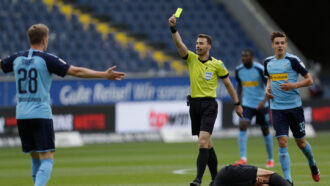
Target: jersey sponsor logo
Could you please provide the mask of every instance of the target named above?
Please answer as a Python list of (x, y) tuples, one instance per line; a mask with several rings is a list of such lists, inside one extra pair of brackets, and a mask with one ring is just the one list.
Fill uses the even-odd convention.
[(213, 73), (211, 72), (205, 72), (205, 78), (207, 81), (211, 80)]
[(282, 73), (280, 74), (272, 74), (270, 75), (270, 79), (273, 81), (288, 80), (288, 73)]
[(242, 83), (244, 87), (255, 87), (259, 85), (259, 82), (257, 81), (243, 81)]

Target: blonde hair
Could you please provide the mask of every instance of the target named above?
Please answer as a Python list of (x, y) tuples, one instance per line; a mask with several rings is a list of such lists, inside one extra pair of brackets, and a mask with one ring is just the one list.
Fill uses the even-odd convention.
[(43, 38), (48, 36), (49, 32), (49, 28), (46, 25), (42, 24), (35, 24), (31, 26), (30, 27), (27, 32), (28, 37), (30, 44), (39, 44), (41, 43)]

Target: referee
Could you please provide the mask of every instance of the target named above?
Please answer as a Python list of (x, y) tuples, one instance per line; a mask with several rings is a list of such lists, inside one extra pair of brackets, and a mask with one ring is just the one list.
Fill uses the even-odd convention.
[(188, 65), (190, 73), (191, 95), (189, 99), (190, 105), (190, 115), (192, 123), (192, 135), (198, 135), (199, 153), (197, 159), (197, 175), (194, 181), (190, 182), (190, 186), (200, 186), (201, 184), (206, 165), (208, 165), (212, 178), (210, 186), (212, 186), (217, 173), (217, 163), (218, 165), (216, 154), (213, 148), (211, 137), (218, 110), (218, 105), (215, 99), (216, 95), (216, 90), (219, 76), (221, 78), (235, 104), (236, 113), (243, 119), (243, 110), (238, 98), (229, 78), (229, 74), (223, 62), (212, 57), (209, 54), (212, 44), (211, 37), (205, 34), (199, 34), (196, 43), (196, 53), (189, 51), (183, 42), (176, 28), (176, 18), (174, 15), (169, 18), (169, 23), (173, 40), (176, 45), (180, 56), (185, 59)]

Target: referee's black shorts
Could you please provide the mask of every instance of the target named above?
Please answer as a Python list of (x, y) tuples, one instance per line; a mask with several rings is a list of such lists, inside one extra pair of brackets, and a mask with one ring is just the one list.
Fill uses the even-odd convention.
[(23, 153), (39, 152), (42, 152), (55, 151), (55, 138), (52, 119), (18, 119), (17, 122), (18, 126), (18, 130), (21, 141)]
[(212, 134), (214, 126), (218, 111), (218, 104), (215, 99), (216, 98), (191, 98), (190, 103), (190, 109), (189, 109), (191, 121), (192, 129), (192, 135), (199, 135), (199, 132), (202, 131), (208, 132)]

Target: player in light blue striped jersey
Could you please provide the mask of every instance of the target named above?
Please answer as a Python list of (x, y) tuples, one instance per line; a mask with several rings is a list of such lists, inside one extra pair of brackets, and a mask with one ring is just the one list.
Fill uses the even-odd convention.
[(54, 139), (55, 139), (53, 126), (52, 115), (50, 104), (50, 89), (52, 81), (52, 73), (63, 77), (67, 74), (78, 77), (85, 78), (105, 78), (111, 80), (120, 80), (125, 77), (125, 73), (114, 71), (115, 66), (110, 68), (104, 72), (91, 70), (86, 68), (76, 67), (68, 64), (64, 61), (56, 56), (45, 52), (48, 45), (48, 40), (49, 30), (47, 26), (42, 24), (34, 24), (28, 30), (28, 37), (31, 46), (29, 50), (17, 53), (0, 61), (0, 67), (5, 73), (14, 72), (16, 81), (17, 98), (16, 115), (20, 139), (21, 139), (22, 149), (24, 153), (30, 153), (32, 160), (32, 176), (35, 186), (44, 186), (48, 182), (52, 170), (55, 148)]
[[(313, 79), (306, 69), (302, 61), (298, 57), (288, 53), (286, 53), (287, 43), (287, 39), (285, 34), (281, 32), (273, 32), (271, 35), (272, 46), (275, 52), (275, 56), (267, 57), (264, 63), (265, 75), (269, 77), (266, 88), (266, 96), (271, 100), (271, 104), (273, 124), (278, 142), (279, 146), (279, 158), (284, 176), (288, 181), (292, 183), (292, 180), (290, 166), (290, 159), (288, 149), (288, 130), (290, 128), (298, 146), (307, 158), (314, 181), (318, 182), (320, 179), (320, 172), (316, 165), (311, 146), (305, 138), (305, 121), (301, 98), (297, 88), (309, 86), (313, 84)], [(298, 81), (299, 74), (303, 76), (304, 80)]]
[(272, 135), (269, 130), (269, 124), (270, 126), (269, 117), (268, 101), (265, 95), (265, 84), (267, 80), (264, 75), (264, 67), (259, 63), (253, 60), (254, 55), (252, 50), (247, 49), (242, 51), (242, 64), (237, 67), (235, 73), (236, 78), (238, 85), (238, 96), (241, 98), (242, 102), (244, 119), (241, 119), (239, 125), (239, 134), (238, 139), (240, 155), (240, 160), (236, 163), (241, 164), (247, 164), (247, 129), (250, 125), (252, 119), (255, 115), (256, 119), (256, 123), (261, 127), (264, 138), (266, 149), (268, 155), (268, 159), (266, 165), (267, 169), (268, 168), (274, 167), (273, 152), (273, 144)]

